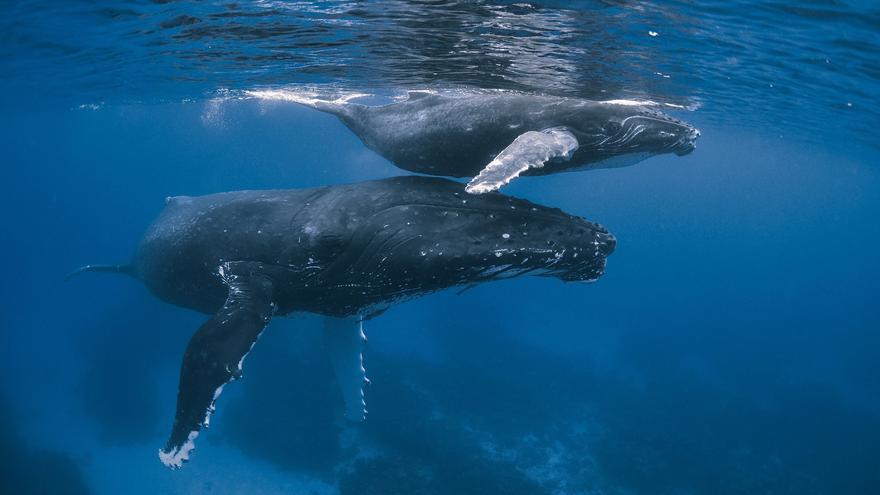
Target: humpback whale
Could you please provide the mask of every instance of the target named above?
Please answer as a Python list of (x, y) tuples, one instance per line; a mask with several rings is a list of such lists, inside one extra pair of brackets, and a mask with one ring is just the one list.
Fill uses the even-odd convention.
[(331, 101), (311, 97), (295, 91), (275, 90), (253, 90), (246, 94), (261, 99), (294, 101), (335, 115), (369, 147), (402, 169), (424, 174), (457, 177), (473, 177), (466, 188), (469, 193), (483, 193), (497, 190), (521, 175), (541, 175), (562, 172), (631, 165), (657, 154), (670, 153), (685, 155), (693, 151), (700, 132), (694, 127), (659, 111), (656, 103), (624, 100), (594, 101), (578, 98), (547, 96), (509, 92), (465, 91), (449, 94), (426, 91), (409, 91), (407, 99), (381, 106), (368, 106), (350, 102), (357, 94)]
[(363, 322), (399, 301), (452, 287), (530, 274), (570, 281), (594, 281), (603, 274), (607, 257), (615, 248), (615, 239), (604, 227), (561, 211), (497, 193), (475, 196), (465, 193), (463, 185), (447, 179), (413, 176), (309, 189), (228, 192), (197, 197), (172, 197), (142, 239), (129, 265), (86, 265), (71, 274), (94, 271), (126, 273), (138, 279), (162, 301), (211, 315), (190, 339), (181, 366), (175, 419), (167, 442), (158, 454), (165, 465), (175, 469), (188, 460), (197, 435), (208, 423), (224, 385), (241, 377), (244, 359), (273, 317), (296, 312), (311, 312), (329, 317), (324, 331), (349, 419), (361, 421), (366, 413), (363, 392), (366, 377), (362, 362)]

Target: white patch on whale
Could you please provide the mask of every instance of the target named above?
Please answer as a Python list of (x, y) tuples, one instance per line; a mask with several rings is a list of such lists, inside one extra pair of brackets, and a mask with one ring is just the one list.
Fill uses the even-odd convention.
[(617, 99), (609, 100), (599, 101), (600, 104), (618, 105), (627, 106), (659, 106), (660, 104), (654, 101), (650, 100), (639, 100)]
[[(188, 434), (187, 441), (182, 445), (174, 448), (169, 452), (164, 452), (161, 448), (159, 451), (159, 457), (161, 462), (167, 467), (173, 469), (177, 469), (181, 467), (184, 462), (188, 461), (190, 452), (195, 449), (195, 440), (199, 435), (199, 430), (193, 430)], [(225, 385), (234, 380), (230, 380), (217, 388), (214, 393), (212, 401), (206, 412), (205, 418), (202, 422), (201, 426), (206, 428), (209, 427), (211, 415), (216, 408), (215, 405), (216, 401), (222, 393)], [(241, 364), (239, 361), (239, 371)]]
[(698, 103), (696, 104), (686, 105), (670, 103), (661, 103), (651, 100), (640, 100), (618, 99), (609, 100), (600, 101), (597, 103), (611, 105), (634, 106), (661, 106), (678, 109), (693, 111), (701, 107)]
[(189, 453), (195, 448), (194, 441), (199, 435), (199, 431), (191, 431), (188, 436), (187, 441), (182, 445), (173, 449), (167, 453), (159, 449), (159, 456), (160, 460), (167, 468), (176, 469), (182, 467), (183, 463), (189, 460)]
[(263, 89), (261, 90), (247, 90), (243, 93), (248, 97), (260, 100), (294, 102), (314, 107), (320, 104), (332, 104), (341, 105), (346, 103), (353, 99), (364, 97), (373, 96), (368, 93), (344, 93), (340, 96), (332, 100), (321, 98), (321, 93), (306, 89)]

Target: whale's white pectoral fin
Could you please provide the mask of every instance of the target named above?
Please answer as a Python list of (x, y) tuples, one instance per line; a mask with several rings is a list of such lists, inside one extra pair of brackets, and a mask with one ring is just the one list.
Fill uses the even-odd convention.
[(370, 382), (366, 377), (363, 364), (362, 351), (366, 338), (363, 332), (363, 322), (360, 317), (342, 318), (326, 317), (324, 323), (324, 334), (326, 344), (337, 380), (341, 389), (345, 405), (345, 418), (351, 421), (360, 422), (365, 419), (366, 412), (363, 387)]
[(569, 131), (562, 127), (543, 130), (542, 132), (532, 131), (521, 134), (506, 148), (499, 153), (479, 174), (470, 181), (466, 187), (468, 193), (479, 194), (497, 190), (516, 178), (522, 173), (531, 168), (542, 168), (547, 161), (557, 158), (568, 159), (579, 146), (577, 138)]

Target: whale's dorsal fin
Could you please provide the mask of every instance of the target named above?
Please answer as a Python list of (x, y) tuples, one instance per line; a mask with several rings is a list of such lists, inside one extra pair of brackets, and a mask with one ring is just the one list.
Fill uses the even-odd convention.
[(220, 267), (219, 274), (228, 288), (228, 295), (224, 305), (213, 317), (203, 324), (190, 340), (184, 355), (180, 376), (175, 419), (170, 437), (166, 445), (159, 453), (160, 460), (168, 467), (177, 468), (189, 459), (189, 453), (194, 447), (194, 441), (203, 426), (207, 427), (216, 400), (227, 383), (241, 377), (243, 360), (271, 318), (274, 311), (272, 300), (272, 282), (263, 272), (262, 264), (251, 262), (227, 262)]
[(479, 174), (470, 181), (466, 187), (467, 192), (477, 194), (495, 191), (507, 184), (529, 168), (542, 168), (547, 161), (556, 158), (568, 159), (579, 146), (577, 138), (565, 128), (558, 127), (544, 130), (540, 132), (534, 131), (528, 131), (518, 136), (510, 145), (499, 153)]
[(345, 418), (351, 421), (360, 422), (364, 420), (367, 412), (365, 406), (363, 387), (370, 381), (366, 378), (362, 355), (362, 348), (366, 338), (363, 332), (363, 320), (359, 317), (341, 318), (325, 317), (324, 322), (324, 338), (337, 380), (341, 389), (345, 405)]

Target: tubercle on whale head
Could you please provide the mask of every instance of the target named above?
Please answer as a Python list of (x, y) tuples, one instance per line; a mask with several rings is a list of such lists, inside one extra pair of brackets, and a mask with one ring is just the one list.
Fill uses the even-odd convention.
[(374, 256), (362, 256), (356, 271), (371, 273), (380, 278), (394, 273), (420, 278), (426, 285), (438, 288), (512, 277), (528, 274), (555, 278), (565, 281), (594, 281), (604, 273), (605, 261), (615, 248), (616, 240), (604, 227), (554, 209), (495, 193), (476, 196), (461, 193), (459, 204), (446, 207), (411, 205), (406, 207), (407, 219), (396, 218), (396, 225), (406, 225), (392, 231), (380, 230), (366, 243), (374, 245), (394, 246), (393, 251)]
[(556, 252), (557, 259), (550, 266), (539, 271), (536, 275), (556, 278), (565, 282), (594, 282), (604, 274), (607, 258), (616, 249), (616, 238), (601, 226), (595, 224), (591, 224), (597, 229), (592, 232), (592, 238), (584, 242), (580, 242)]
[(559, 279), (566, 282), (579, 281), (596, 281), (604, 272), (607, 258), (616, 247), (616, 239), (603, 227), (580, 218), (563, 214), (555, 218), (536, 216), (525, 221), (516, 218), (513, 222), (501, 221), (495, 228), (483, 227), (487, 256), (477, 253), (477, 260), (491, 265), (504, 267), (511, 275), (528, 274)]

